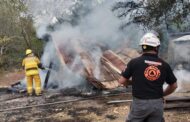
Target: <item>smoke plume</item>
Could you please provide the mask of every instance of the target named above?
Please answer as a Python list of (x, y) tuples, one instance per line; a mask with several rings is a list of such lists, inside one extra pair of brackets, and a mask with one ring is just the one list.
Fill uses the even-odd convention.
[[(136, 44), (142, 35), (144, 33), (134, 25), (130, 25), (127, 29), (121, 30), (120, 27), (125, 20), (118, 19), (111, 10), (113, 5), (117, 1), (113, 0), (39, 0), (31, 0), (27, 2), (29, 13), (33, 16), (38, 37), (41, 38), (45, 35), (50, 35), (49, 40), (44, 49), (44, 53), (41, 60), (44, 65), (48, 66), (50, 62), (53, 62), (54, 66), (51, 72), (49, 81), (54, 83), (56, 82), (60, 88), (73, 87), (78, 86), (85, 83), (85, 78), (80, 76), (80, 69), (78, 73), (73, 73), (72, 70), (81, 63), (80, 60), (80, 56), (74, 52), (74, 48), (79, 46), (90, 54), (94, 61), (96, 65), (94, 72), (97, 79), (99, 78), (100, 74), (99, 63), (100, 65), (100, 59), (102, 52), (101, 46), (113, 50), (118, 48), (124, 44), (129, 44), (128, 47), (137, 47)], [(73, 54), (74, 60), (69, 66), (63, 65), (59, 55), (56, 51), (56, 47), (60, 47), (69, 54)], [(134, 41), (128, 41), (132, 39)], [(82, 65), (80, 68), (83, 69)]]
[(190, 79), (190, 71), (183, 69), (175, 69), (174, 72), (177, 78), (178, 82), (176, 83), (178, 83), (178, 87), (177, 91), (180, 92), (189, 92), (190, 90), (189, 91)]
[[(77, 67), (82, 70), (83, 66), (79, 64), (81, 63), (81, 57), (75, 53), (74, 48), (76, 47), (80, 47), (86, 50), (90, 54), (94, 61), (96, 65), (94, 72), (97, 79), (100, 77), (100, 58), (102, 54), (102, 49), (99, 47), (102, 47), (114, 50), (124, 45), (127, 47), (138, 48), (138, 43), (140, 39), (144, 33), (140, 27), (134, 24), (129, 25), (123, 29), (120, 28), (122, 24), (124, 24), (127, 18), (122, 19), (118, 19), (115, 14), (111, 10), (115, 2), (119, 0), (39, 0), (30, 0), (26, 2), (29, 9), (28, 13), (33, 16), (38, 37), (43, 39), (44, 35), (49, 35), (48, 41), (44, 49), (44, 53), (41, 60), (44, 65), (48, 66), (52, 61), (54, 65), (49, 79), (50, 83), (55, 83), (61, 88), (81, 86), (85, 86), (85, 78), (80, 76), (80, 71), (73, 73), (72, 70)], [(190, 78), (189, 71), (182, 69), (175, 69), (174, 72), (177, 77), (179, 86), (179, 91), (181, 90), (184, 83), (188, 83)], [(74, 60), (69, 66), (63, 65), (60, 56), (56, 50), (57, 47), (61, 47), (68, 53), (73, 54)], [(43, 81), (46, 74), (45, 70), (41, 75)], [(185, 57), (182, 51), (180, 55), (181, 56)], [(169, 50), (176, 50), (172, 47), (173, 49), (169, 48)], [(174, 57), (178, 59), (183, 59), (178, 57)]]

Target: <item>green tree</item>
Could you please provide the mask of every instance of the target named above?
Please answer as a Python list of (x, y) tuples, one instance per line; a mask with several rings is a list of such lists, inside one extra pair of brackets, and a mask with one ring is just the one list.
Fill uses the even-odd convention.
[(121, 26), (121, 29), (127, 27), (129, 24), (134, 23), (143, 26), (145, 30), (154, 30), (158, 32), (161, 40), (162, 42), (161, 50), (161, 54), (165, 55), (168, 48), (168, 40), (169, 40), (168, 36), (168, 32), (175, 32), (176, 30), (183, 31), (190, 31), (189, 28), (189, 23), (188, 25), (190, 18), (189, 14), (190, 12), (190, 1), (188, 0), (130, 0), (132, 1), (126, 0), (128, 1), (117, 2), (112, 9), (113, 12), (120, 18), (127, 18), (125, 23)]
[(23, 1), (24, 0), (0, 0), (0, 50), (0, 69), (8, 69), (12, 67), (20, 67), (21, 62), (24, 55), (24, 53), (25, 49), (29, 48), (34, 49), (37, 54), (41, 54), (38, 52), (41, 52), (42, 42), (39, 41), (36, 37), (35, 30), (33, 26), (33, 22), (31, 17), (29, 17), (26, 13), (27, 9)]
[(131, 23), (135, 23), (143, 26), (149, 29), (153, 29), (161, 25), (162, 25), (166, 26), (167, 30), (171, 29), (170, 26), (175, 25), (180, 29), (180, 25), (184, 23), (184, 21), (188, 21), (189, 19), (190, 5), (190, 1), (188, 0), (140, 0), (138, 1), (133, 1), (117, 2), (115, 6), (114, 6), (112, 10), (117, 12), (117, 16), (120, 18), (124, 17), (128, 17), (127, 22), (122, 26), (124, 27)]

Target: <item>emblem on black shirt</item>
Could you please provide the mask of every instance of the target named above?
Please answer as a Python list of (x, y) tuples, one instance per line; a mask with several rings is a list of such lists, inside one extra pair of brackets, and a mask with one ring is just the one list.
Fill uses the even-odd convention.
[(151, 81), (153, 81), (157, 80), (160, 76), (161, 73), (159, 69), (155, 66), (151, 65), (152, 66), (149, 66), (145, 69), (144, 74), (145, 78)]

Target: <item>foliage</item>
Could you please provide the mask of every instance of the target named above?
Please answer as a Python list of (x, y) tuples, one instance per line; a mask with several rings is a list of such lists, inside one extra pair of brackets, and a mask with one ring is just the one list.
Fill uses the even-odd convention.
[(159, 35), (161, 42), (162, 40), (162, 45), (160, 51), (160, 53), (163, 58), (167, 57), (168, 54), (166, 53), (168, 49), (169, 41), (168, 31), (169, 32), (190, 31), (189, 25), (190, 15), (189, 16), (190, 10), (190, 1), (188, 0), (124, 0), (126, 1), (118, 2), (113, 6), (112, 11), (120, 18), (124, 18), (126, 19), (126, 23), (125, 23), (121, 26), (121, 30), (127, 26), (132, 23), (139, 24), (137, 25), (142, 25), (146, 31), (148, 30), (152, 30), (156, 31)]
[(161, 25), (167, 26), (165, 27), (170, 30), (170, 26), (175, 26), (178, 28), (180, 28), (184, 22), (184, 21), (188, 21), (189, 17), (190, 7), (190, 1), (188, 0), (139, 0), (137, 1), (131, 1), (117, 2), (115, 6), (114, 6), (112, 10), (115, 11), (117, 11), (117, 14), (119, 18), (126, 17), (128, 18), (126, 24), (122, 26), (124, 27), (131, 23), (136, 23), (142, 25), (147, 28), (152, 29)]
[(30, 48), (31, 48), (37, 51), (38, 55), (40, 51), (41, 52), (42, 43), (41, 42), (37, 40), (34, 27), (33, 26), (33, 22), (30, 16), (29, 18), (25, 13), (27, 9), (25, 5), (22, 0), (0, 0), (0, 49), (0, 69), (7, 70), (11, 68), (17, 67), (20, 68), (22, 59), (24, 57), (25, 49)]

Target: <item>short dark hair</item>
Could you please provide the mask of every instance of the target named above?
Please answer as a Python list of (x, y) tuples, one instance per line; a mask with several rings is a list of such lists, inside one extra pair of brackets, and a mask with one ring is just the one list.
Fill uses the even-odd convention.
[(157, 49), (157, 47), (150, 46), (146, 45), (142, 45), (142, 48), (143, 52), (152, 51), (156, 51)]

